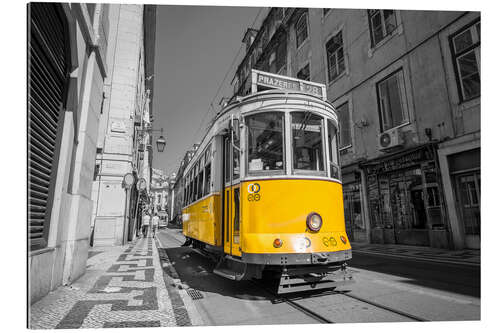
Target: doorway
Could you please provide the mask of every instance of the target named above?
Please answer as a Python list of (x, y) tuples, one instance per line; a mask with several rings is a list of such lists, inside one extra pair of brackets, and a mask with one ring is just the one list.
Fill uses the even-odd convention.
[(223, 157), (224, 175), (223, 180), (223, 200), (224, 244), (224, 252), (231, 255), (241, 256), (240, 239), (240, 176), (239, 151), (231, 145), (231, 136), (225, 136), (223, 139), (224, 152)]

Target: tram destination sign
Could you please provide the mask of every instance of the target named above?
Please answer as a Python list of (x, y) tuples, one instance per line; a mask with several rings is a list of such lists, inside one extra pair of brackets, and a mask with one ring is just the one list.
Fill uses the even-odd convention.
[(252, 91), (253, 93), (257, 92), (259, 87), (263, 87), (287, 90), (298, 91), (314, 95), (326, 100), (326, 87), (324, 84), (301, 80), (296, 78), (279, 75), (260, 71), (256, 70), (252, 70)]

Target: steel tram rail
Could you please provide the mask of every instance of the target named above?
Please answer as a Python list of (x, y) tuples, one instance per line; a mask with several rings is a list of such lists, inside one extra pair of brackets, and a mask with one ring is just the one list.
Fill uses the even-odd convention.
[(411, 314), (407, 312), (396, 309), (392, 307), (388, 306), (375, 302), (363, 297), (352, 294), (347, 291), (324, 291), (320, 293), (313, 295), (305, 295), (297, 296), (296, 298), (288, 299), (283, 298), (283, 302), (294, 302), (295, 300), (306, 299), (316, 297), (320, 297), (332, 295), (342, 295), (356, 300), (373, 306), (398, 315), (404, 317), (405, 317), (418, 322), (426, 322), (430, 321), (430, 320)]
[(336, 293), (341, 294), (350, 298), (366, 303), (379, 308), (383, 309), (387, 311), (392, 312), (404, 317), (420, 322), (426, 322), (430, 320), (428, 320), (423, 318), (394, 308), (387, 306), (381, 304), (359, 296), (347, 293), (348, 292), (341, 292), (337, 291)]
[[(301, 299), (305, 299), (315, 297), (320, 297), (332, 295), (342, 295), (381, 309), (418, 322), (426, 322), (430, 320), (381, 304), (370, 300), (350, 293), (345, 291), (324, 291), (318, 294), (310, 295), (301, 295), (301, 297), (277, 296), (276, 293), (270, 290), (260, 282), (256, 280), (249, 280), (251, 283), (267, 293), (272, 297), (271, 301), (275, 304), (284, 302), (299, 311), (321, 323), (328, 324), (334, 324), (335, 322), (300, 304), (297, 301)], [(172, 235), (166, 233), (169, 238), (173, 239), (177, 242), (182, 243), (181, 241)], [(195, 251), (198, 253), (203, 254), (197, 251)]]

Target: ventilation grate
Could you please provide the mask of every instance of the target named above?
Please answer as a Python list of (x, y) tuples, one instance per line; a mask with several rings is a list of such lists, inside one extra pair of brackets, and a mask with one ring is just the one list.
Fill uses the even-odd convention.
[(203, 299), (204, 297), (199, 291), (195, 289), (190, 288), (188, 289), (187, 290), (187, 294), (194, 300)]

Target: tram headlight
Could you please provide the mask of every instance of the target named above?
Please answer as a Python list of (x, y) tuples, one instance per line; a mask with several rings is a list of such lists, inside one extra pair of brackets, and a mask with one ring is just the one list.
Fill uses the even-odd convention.
[(309, 214), (306, 219), (306, 224), (309, 229), (314, 232), (318, 232), (321, 229), (322, 225), (322, 219), (320, 215), (317, 213), (313, 212)]
[(276, 238), (273, 243), (273, 245), (275, 248), (279, 248), (281, 247), (283, 243), (281, 239), (277, 238)]

